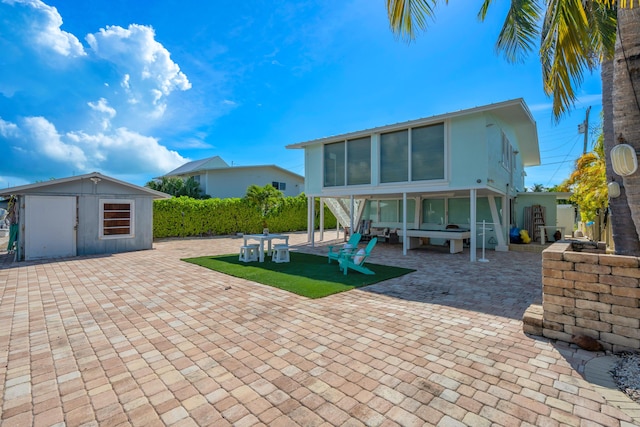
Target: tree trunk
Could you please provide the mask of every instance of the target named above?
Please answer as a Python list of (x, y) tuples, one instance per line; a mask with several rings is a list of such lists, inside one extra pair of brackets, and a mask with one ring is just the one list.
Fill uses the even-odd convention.
[(613, 171), (609, 154), (615, 144), (615, 140), (613, 126), (613, 102), (612, 98), (613, 84), (613, 60), (604, 60), (601, 65), (602, 93), (603, 125), (604, 149), (606, 162), (607, 182), (617, 181), (621, 186), (620, 197), (609, 199), (610, 216), (608, 223), (612, 230), (612, 236), (616, 254), (623, 255), (632, 255), (640, 252), (640, 241), (633, 222), (627, 201), (626, 192), (622, 184), (622, 178)]
[[(613, 67), (614, 71), (613, 82), (613, 115), (614, 145), (624, 143), (632, 145), (635, 149), (640, 151), (640, 7), (628, 8), (617, 7), (617, 20), (618, 30)], [(626, 193), (627, 203), (636, 232), (635, 238), (637, 242), (640, 232), (640, 170), (627, 177), (623, 177), (624, 191)], [(620, 233), (631, 233), (625, 230), (625, 213), (614, 213), (613, 222), (622, 222)], [(640, 256), (640, 251), (636, 250), (627, 254)], [(616, 240), (616, 251), (618, 245)]]

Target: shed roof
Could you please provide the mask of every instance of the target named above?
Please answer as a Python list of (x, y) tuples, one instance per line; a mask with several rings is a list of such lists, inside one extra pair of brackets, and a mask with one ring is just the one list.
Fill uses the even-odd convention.
[(506, 122), (512, 124), (521, 143), (520, 152), (525, 166), (536, 166), (540, 164), (540, 157), (536, 124), (523, 98), (519, 98), (511, 100), (457, 111), (414, 120), (396, 123), (358, 131), (287, 145), (287, 149), (298, 149), (317, 144), (334, 142), (368, 135), (375, 133), (387, 132), (413, 126), (421, 126), (454, 118), (477, 113), (490, 112)]
[(0, 189), (0, 196), (22, 195), (39, 193), (41, 190), (45, 190), (63, 184), (87, 179), (92, 180), (96, 183), (103, 180), (111, 182), (128, 188), (137, 193), (150, 196), (156, 199), (172, 197), (165, 193), (161, 192), (122, 181), (93, 171), (92, 173), (64, 178), (40, 182), (26, 185)]

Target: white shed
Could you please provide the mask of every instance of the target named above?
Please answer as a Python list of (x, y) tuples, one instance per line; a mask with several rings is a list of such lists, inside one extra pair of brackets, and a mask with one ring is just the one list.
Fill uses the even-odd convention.
[(11, 237), (15, 242), (16, 260), (33, 260), (83, 255), (104, 254), (151, 249), (153, 241), (153, 199), (172, 197), (167, 194), (121, 181), (98, 173), (94, 173), (4, 189), (0, 190), (0, 196), (10, 197)]

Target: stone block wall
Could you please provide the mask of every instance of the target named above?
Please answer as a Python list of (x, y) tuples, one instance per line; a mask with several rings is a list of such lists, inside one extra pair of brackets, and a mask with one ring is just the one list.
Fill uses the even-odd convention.
[(571, 243), (555, 243), (542, 253), (542, 263), (543, 301), (542, 308), (542, 333), (545, 337), (570, 342), (572, 335), (587, 335), (600, 341), (606, 349), (614, 352), (640, 349), (640, 258), (599, 253), (591, 253), (574, 251)]

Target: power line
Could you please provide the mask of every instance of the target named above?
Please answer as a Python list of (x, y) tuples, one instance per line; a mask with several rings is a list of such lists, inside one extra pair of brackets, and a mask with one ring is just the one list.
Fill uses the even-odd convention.
[[(571, 154), (571, 152), (575, 146), (577, 142), (580, 138), (576, 135), (574, 138), (574, 142), (571, 148), (565, 157), (564, 161), (558, 163), (562, 164), (567, 162), (566, 161), (567, 157)], [(561, 167), (561, 165), (560, 165), (553, 174), (550, 178), (546, 185), (546, 186), (550, 186), (549, 185), (553, 179), (560, 169)]]

